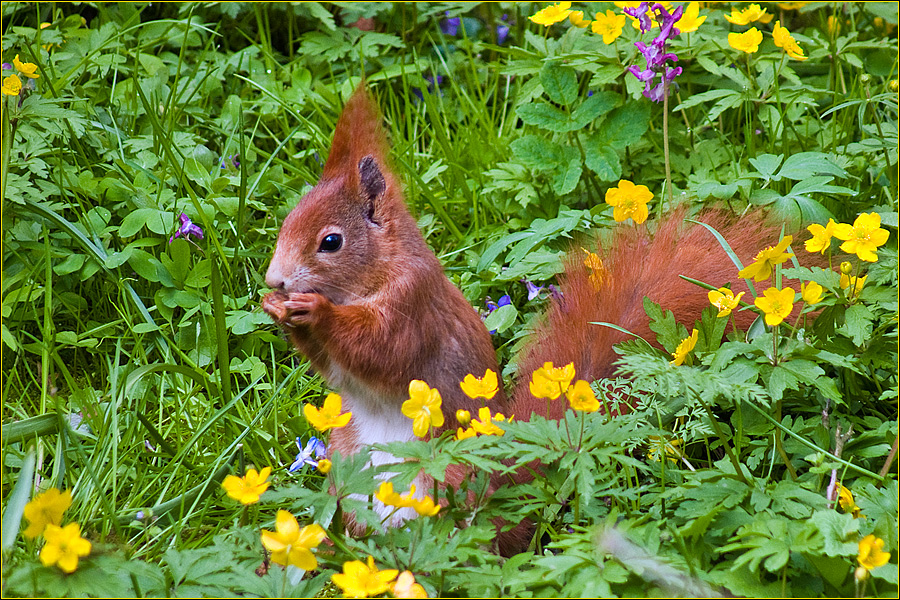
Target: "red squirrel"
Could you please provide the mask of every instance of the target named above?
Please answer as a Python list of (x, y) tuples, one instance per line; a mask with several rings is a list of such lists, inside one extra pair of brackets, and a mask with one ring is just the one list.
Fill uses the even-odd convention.
[[(363, 85), (349, 99), (336, 125), (333, 143), (319, 183), (302, 198), (283, 223), (265, 281), (274, 291), (263, 297), (262, 308), (286, 329), (296, 347), (343, 399), (343, 409), (354, 413), (349, 425), (332, 432), (328, 451), (349, 455), (367, 444), (414, 440), (410, 420), (401, 413), (402, 403), (409, 398), (409, 382), (414, 379), (422, 380), (441, 392), (444, 413), (451, 416), (460, 408), (475, 413), (481, 405), (464, 394), (459, 385), (467, 374), (483, 375), (487, 369), (499, 372), (493, 343), (479, 315), (443, 273), (442, 266), (423, 238), (404, 201), (398, 181), (389, 168), (387, 145), (378, 110)], [(392, 462), (394, 457), (373, 451), (373, 464)], [(396, 523), (415, 514), (411, 508), (396, 512)], [(492, 401), (505, 407), (507, 398), (502, 390)], [(429, 488), (425, 480), (416, 483), (420, 492)], [(438, 432), (453, 425), (449, 418)], [(378, 507), (382, 517), (391, 511)]]
[[(500, 373), (491, 338), (478, 314), (446, 276), (406, 207), (399, 184), (388, 163), (387, 142), (375, 104), (362, 84), (349, 99), (337, 123), (333, 143), (320, 180), (284, 220), (265, 281), (274, 290), (262, 299), (263, 309), (286, 329), (298, 350), (342, 397), (344, 409), (354, 412), (349, 425), (332, 432), (329, 451), (348, 455), (368, 444), (414, 439), (411, 423), (401, 412), (411, 379), (421, 379), (441, 392), (445, 416), (463, 408), (474, 414), (481, 405), (464, 394), (459, 384), (469, 373), (479, 377), (488, 369)], [(598, 249), (606, 269), (600, 289), (593, 284), (580, 256), (573, 254), (561, 279), (562, 298), (553, 302), (519, 362), (520, 382), (510, 403), (502, 390), (491, 401), (491, 409), (526, 421), (532, 413), (547, 414), (547, 401), (534, 399), (528, 389), (529, 374), (546, 360), (560, 366), (574, 361), (578, 378), (592, 380), (612, 375), (615, 356), (611, 346), (627, 337), (618, 331), (589, 323), (599, 321), (613, 322), (653, 342), (642, 300), (646, 295), (673, 312), (680, 322), (691, 324), (709, 304), (706, 290), (679, 278), (679, 273), (716, 285), (735, 281), (735, 292), (746, 288), (716, 238), (703, 227), (683, 225), (683, 211), (677, 211), (650, 237), (645, 226), (623, 227), (606, 250)], [(716, 212), (702, 217), (723, 234), (745, 265), (770, 240), (777, 240), (778, 230), (763, 224), (758, 217), (732, 221)], [(376, 451), (371, 458), (376, 465), (391, 462), (393, 457)], [(506, 536), (502, 552), (508, 555), (520, 541)], [(748, 326), (754, 313), (736, 313), (739, 325)], [(565, 406), (554, 402), (550, 417), (559, 418)], [(395, 524), (413, 515), (411, 509), (395, 514)], [(416, 483), (420, 491), (430, 487), (425, 480)], [(453, 426), (450, 417), (442, 429)]]

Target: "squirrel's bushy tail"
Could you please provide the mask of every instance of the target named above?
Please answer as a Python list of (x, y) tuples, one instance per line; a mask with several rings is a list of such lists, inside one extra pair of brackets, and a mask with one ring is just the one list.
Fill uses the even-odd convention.
[[(518, 419), (527, 420), (533, 412), (558, 419), (565, 408), (565, 402), (550, 403), (551, 415), (546, 415), (548, 402), (531, 397), (528, 385), (531, 373), (549, 360), (557, 366), (574, 363), (577, 378), (589, 381), (613, 376), (617, 355), (611, 346), (631, 337), (608, 326), (592, 324), (598, 322), (611, 323), (628, 330), (658, 347), (643, 306), (645, 296), (670, 311), (689, 329), (709, 304), (708, 290), (682, 279), (682, 275), (719, 287), (729, 284), (735, 294), (747, 290), (746, 282), (738, 276), (738, 270), (718, 240), (707, 228), (685, 221), (685, 209), (678, 209), (660, 221), (655, 232), (648, 231), (647, 225), (621, 226), (613, 231), (608, 241), (598, 240), (591, 250), (599, 256), (603, 268), (585, 266), (586, 253), (580, 249), (570, 252), (560, 281), (561, 297), (554, 299), (528, 345), (520, 354), (518, 367), (519, 381), (514, 393), (510, 411)], [(707, 210), (693, 219), (709, 225), (721, 234), (746, 267), (764, 247), (777, 245), (782, 227), (767, 224), (762, 214), (757, 212), (738, 218), (723, 211)], [(734, 311), (739, 328), (746, 329), (758, 315), (752, 311)], [(743, 300), (753, 301), (749, 292)]]

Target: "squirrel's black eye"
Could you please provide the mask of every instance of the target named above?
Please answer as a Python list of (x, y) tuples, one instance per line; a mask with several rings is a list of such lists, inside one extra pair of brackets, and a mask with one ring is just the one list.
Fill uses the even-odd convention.
[(323, 238), (320, 244), (319, 251), (322, 252), (334, 252), (340, 249), (342, 245), (342, 236), (339, 234), (329, 234)]

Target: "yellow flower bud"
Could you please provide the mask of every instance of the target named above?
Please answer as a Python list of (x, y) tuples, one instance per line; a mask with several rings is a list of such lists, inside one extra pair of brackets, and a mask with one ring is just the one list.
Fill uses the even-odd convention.
[(889, 87), (891, 91), (896, 93), (896, 92), (900, 91), (900, 80), (894, 79), (889, 82)]
[(456, 411), (456, 418), (459, 423), (464, 426), (468, 425), (471, 420), (471, 416), (469, 412), (465, 410), (461, 409)]
[(849, 261), (845, 261), (841, 263), (840, 268), (841, 273), (848, 275), (852, 272), (852, 265)]

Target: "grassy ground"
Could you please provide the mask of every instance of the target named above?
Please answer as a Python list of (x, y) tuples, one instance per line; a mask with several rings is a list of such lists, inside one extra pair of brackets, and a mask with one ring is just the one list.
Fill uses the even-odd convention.
[[(3, 3), (2, 157), (3, 587), (6, 595), (337, 595), (329, 578), (349, 561), (375, 556), (377, 568), (411, 570), (430, 596), (709, 594), (723, 585), (737, 595), (897, 595), (898, 483), (887, 457), (897, 437), (897, 216), (898, 62), (895, 3), (765, 5), (773, 19), (740, 25), (725, 19), (746, 4), (701, 6), (705, 22), (669, 42), (683, 71), (667, 104), (650, 102), (628, 65), (646, 66), (633, 41), (652, 39), (627, 23), (615, 41), (565, 20), (546, 27), (528, 20), (545, 4), (492, 3), (102, 4)], [(823, 272), (794, 272), (827, 290), (819, 326), (700, 344), (693, 366), (669, 367), (670, 357), (628, 350), (623, 379), (596, 385), (651, 399), (644, 410), (615, 420), (581, 413), (562, 423), (512, 423), (504, 436), (412, 443), (395, 454), (500, 469), (499, 460), (542, 456), (552, 467), (531, 486), (465, 507), (463, 490), (440, 517), (418, 519), (406, 530), (354, 539), (342, 535), (328, 481), (365, 495), (376, 490), (360, 460), (336, 461), (327, 478), (310, 467), (289, 474), (297, 447), (315, 433), (301, 412), (329, 392), (259, 309), (264, 274), (282, 218), (317, 181), (341, 105), (364, 74), (382, 109), (411, 211), (448, 274), (476, 308), (509, 294), (511, 308), (497, 310), (490, 323), (507, 382), (515, 375), (515, 351), (549, 294), (532, 299), (520, 279), (550, 285), (573, 238), (615, 226), (605, 193), (622, 179), (649, 187), (651, 223), (675, 202), (733, 209), (764, 205), (791, 230), (875, 213), (890, 237), (871, 262), (850, 255), (849, 285)], [(77, 523), (93, 547), (71, 576), (38, 561), (43, 539), (25, 536), (24, 504), (51, 486), (73, 493), (62, 524)], [(266, 562), (259, 529), (274, 530), (279, 508), (330, 530), (314, 577)], [(503, 562), (490, 552), (492, 515), (538, 520), (537, 551)], [(247, 507), (227, 497), (219, 486), (226, 474), (272, 466), (271, 489)], [(731, 46), (727, 36), (755, 26), (764, 32), (760, 47), (749, 54)], [(771, 36), (776, 21), (791, 32), (808, 60), (790, 58)], [(657, 314), (661, 342), (671, 353), (688, 331)], [(870, 535), (882, 540), (891, 563), (877, 567), (863, 555)], [(203, 230), (203, 238), (175, 236), (182, 213)], [(612, 3), (581, 3), (585, 18), (623, 10)], [(853, 494), (855, 505), (834, 502), (835, 479)], [(713, 310), (701, 327), (718, 328)]]

